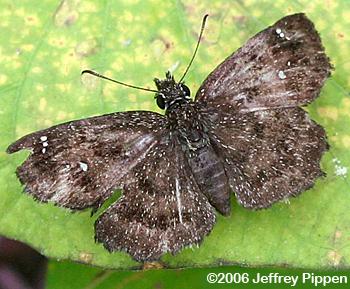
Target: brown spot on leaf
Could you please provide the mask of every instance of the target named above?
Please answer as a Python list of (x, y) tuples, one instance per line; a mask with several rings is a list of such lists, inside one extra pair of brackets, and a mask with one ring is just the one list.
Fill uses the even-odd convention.
[(79, 13), (73, 3), (69, 1), (63, 0), (59, 5), (55, 12), (53, 16), (55, 25), (59, 27), (67, 27), (73, 25), (79, 17)]
[(340, 238), (342, 236), (342, 232), (338, 230), (337, 230), (334, 235), (335, 239), (336, 240)]
[(92, 254), (87, 252), (81, 252), (79, 256), (79, 259), (83, 262), (88, 264), (91, 263), (91, 262), (93, 258)]
[(330, 264), (334, 266), (338, 266), (339, 265), (342, 258), (342, 256), (337, 250), (333, 250), (328, 253), (328, 259)]
[(343, 39), (345, 37), (344, 33), (339, 32), (338, 34), (337, 32), (337, 37)]
[(151, 44), (155, 53), (157, 56), (161, 55), (169, 50), (173, 48), (174, 44), (174, 43), (169, 41), (162, 37), (158, 37), (153, 40)]
[(143, 264), (143, 268), (144, 270), (153, 269), (160, 269), (164, 268), (163, 264), (162, 264), (159, 262), (146, 262)]
[(234, 22), (235, 22), (241, 25), (246, 23), (247, 19), (247, 17), (243, 15), (235, 15), (237, 16), (233, 16), (233, 18)]
[(99, 45), (96, 39), (88, 39), (88, 40), (80, 42), (80, 43), (76, 45), (75, 49), (75, 53), (79, 56), (82, 57), (86, 57), (94, 54), (98, 51), (99, 47)]

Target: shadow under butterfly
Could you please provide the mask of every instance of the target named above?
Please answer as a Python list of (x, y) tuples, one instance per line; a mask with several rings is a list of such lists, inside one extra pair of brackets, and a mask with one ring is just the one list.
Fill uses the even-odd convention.
[[(137, 261), (158, 260), (166, 251), (174, 254), (186, 246), (200, 243), (212, 229), (216, 221), (215, 210), (224, 215), (230, 214), (230, 199), (232, 190), (241, 206), (250, 209), (267, 208), (276, 202), (297, 195), (313, 186), (316, 179), (324, 174), (320, 168), (320, 159), (328, 147), (324, 129), (312, 120), (300, 106), (308, 104), (317, 97), (331, 70), (331, 65), (312, 22), (303, 14), (294, 14), (283, 18), (253, 37), (243, 46), (225, 60), (210, 74), (199, 88), (194, 101), (190, 100), (190, 90), (182, 81), (190, 65), (178, 83), (168, 71), (164, 80), (155, 79), (157, 105), (166, 111), (164, 115), (148, 111), (119, 112), (65, 123), (24, 136), (9, 146), (6, 152), (13, 153), (27, 148), (33, 152), (17, 170), (17, 174), (27, 193), (39, 200), (74, 210), (89, 208), (96, 210), (107, 200), (116, 189), (122, 189), (123, 195), (99, 217), (95, 224), (95, 239), (110, 251), (122, 250), (127, 252)], [(198, 48), (205, 21), (205, 16), (195, 52)], [(84, 71), (105, 78), (91, 71)]]

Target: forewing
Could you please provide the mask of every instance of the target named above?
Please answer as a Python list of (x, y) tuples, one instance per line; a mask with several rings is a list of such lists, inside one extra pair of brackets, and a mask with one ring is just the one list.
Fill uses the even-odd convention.
[(218, 114), (211, 113), (211, 118), (215, 118), (216, 127), (211, 130), (211, 137), (217, 150), (224, 160), (226, 172), (229, 177), (231, 187), (241, 204), (245, 207), (254, 209), (265, 208), (277, 201), (297, 195), (303, 191), (312, 187), (317, 177), (322, 176), (323, 173), (320, 168), (320, 160), (322, 155), (328, 148), (324, 129), (309, 118), (306, 112), (300, 108), (287, 108), (246, 113), (230, 113), (231, 107), (227, 107), (227, 113), (222, 111)]
[(88, 207), (98, 208), (104, 200), (110, 196), (114, 189), (120, 187), (126, 174), (142, 161), (146, 154), (158, 141), (160, 130), (164, 125), (164, 117), (156, 113), (139, 111), (140, 112), (128, 112), (116, 113), (69, 122), (27, 135), (8, 146), (7, 153), (13, 153), (22, 149), (32, 150), (31, 156), (17, 169), (17, 174), (21, 182), (25, 187), (25, 191), (41, 201), (49, 201), (61, 206), (73, 209), (82, 209)]
[(203, 83), (197, 92), (196, 100), (208, 103), (212, 105), (223, 104), (229, 104), (239, 107), (241, 111), (250, 111), (280, 107), (292, 107), (308, 103), (317, 97), (324, 82), (330, 74), (331, 66), (322, 46), (320, 38), (311, 21), (303, 14), (295, 14), (283, 18), (273, 25), (262, 31), (248, 41), (245, 45), (230, 56), (211, 73)]
[(169, 140), (153, 147), (148, 153), (143, 163), (135, 166), (128, 176), (129, 182), (123, 187), (123, 196), (100, 216), (95, 224), (96, 240), (102, 243), (109, 251), (122, 250), (126, 251), (135, 259), (139, 261), (149, 261), (159, 259), (161, 255), (167, 252), (175, 253), (187, 245), (199, 244), (205, 235), (210, 232), (215, 222), (215, 216), (213, 208), (204, 195), (200, 192), (186, 163), (183, 153), (176, 142)]

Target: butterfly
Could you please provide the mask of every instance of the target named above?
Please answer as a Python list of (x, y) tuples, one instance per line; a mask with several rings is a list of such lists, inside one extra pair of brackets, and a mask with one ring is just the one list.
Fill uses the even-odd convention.
[(7, 152), (13, 153), (23, 149), (31, 150), (31, 154), (16, 171), (25, 192), (42, 202), (51, 202), (59, 206), (75, 210), (91, 208), (95, 211), (118, 189), (122, 190), (122, 196), (107, 208), (95, 221), (95, 240), (103, 244), (108, 251), (125, 251), (138, 261), (148, 261), (157, 260), (167, 252), (174, 254), (187, 246), (199, 245), (205, 236), (210, 233), (216, 221), (216, 212), (226, 216), (230, 214), (232, 193), (243, 207), (249, 209), (267, 208), (276, 202), (295, 196), (312, 187), (316, 179), (324, 174), (320, 168), (320, 159), (328, 147), (325, 130), (308, 116), (300, 106), (307, 105), (317, 97), (332, 68), (313, 23), (303, 14), (299, 13), (285, 17), (248, 40), (246, 44), (223, 61), (204, 81), (192, 101), (189, 87), (181, 80), (177, 82), (171, 73), (167, 71), (165, 80), (155, 79), (156, 91), (155, 98), (159, 107), (165, 110), (165, 114), (148, 111), (136, 111), (120, 112), (63, 123), (22, 137), (8, 147)]

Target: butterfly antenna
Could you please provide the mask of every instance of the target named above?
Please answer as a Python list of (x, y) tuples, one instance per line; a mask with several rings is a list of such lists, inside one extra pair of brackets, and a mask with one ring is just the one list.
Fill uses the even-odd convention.
[(85, 74), (85, 73), (93, 75), (100, 78), (105, 79), (118, 84), (128, 87), (133, 88), (150, 92), (159, 92), (156, 90), (154, 90), (137, 86), (132, 85), (115, 80), (100, 74), (94, 71), (90, 70), (83, 70), (81, 73), (81, 75)]
[(184, 73), (179, 82), (180, 84), (184, 78), (189, 70), (190, 66), (191, 66), (193, 61), (195, 57), (200, 44), (203, 33), (205, 27), (206, 21), (209, 15), (210, 14), (206, 14), (203, 18), (201, 26), (201, 28), (197, 43), (195, 50), (191, 59)]

